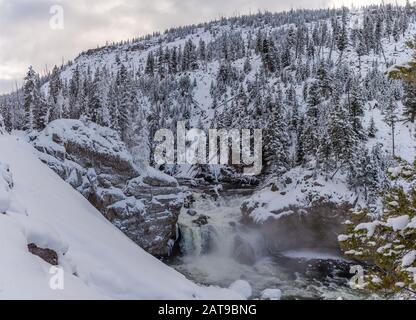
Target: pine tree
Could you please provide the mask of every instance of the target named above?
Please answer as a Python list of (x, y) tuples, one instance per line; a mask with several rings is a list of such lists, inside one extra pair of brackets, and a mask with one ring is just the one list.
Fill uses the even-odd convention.
[(378, 130), (376, 127), (374, 119), (374, 117), (371, 117), (369, 126), (367, 132), (367, 134), (369, 138), (375, 138), (376, 136), (376, 134)]
[(288, 153), (289, 138), (282, 113), (281, 107), (275, 103), (273, 103), (272, 109), (268, 123), (266, 131), (264, 149), (264, 154), (265, 162), (268, 166), (272, 167), (275, 172), (281, 173), (285, 172), (289, 167), (289, 151)]
[[(404, 112), (404, 116), (413, 123), (415, 122), (416, 118), (416, 51), (414, 51), (413, 60), (409, 62), (407, 66), (398, 66), (390, 73), (390, 77), (394, 79), (402, 80), (404, 92), (403, 98)], [(416, 39), (408, 42), (407, 45), (410, 49), (416, 50), (416, 44)]]
[(92, 121), (92, 122), (99, 123), (100, 121), (100, 113), (101, 115), (103, 105), (101, 99), (101, 94), (100, 90), (101, 86), (101, 74), (99, 69), (97, 69), (95, 73), (93, 82), (92, 83), (88, 97), (88, 119)]
[(42, 105), (46, 104), (44, 102), (40, 92), (40, 85), (39, 78), (37, 74), (31, 66), (30, 66), (26, 76), (23, 91), (24, 99), (25, 121), (24, 129), (30, 131), (42, 129), (41, 111)]
[(415, 122), (416, 118), (416, 71), (414, 77), (413, 81), (411, 80), (405, 82), (404, 85), (404, 92), (403, 103), (405, 108), (404, 109), (404, 115), (413, 123)]
[(329, 74), (328, 67), (327, 65), (322, 62), (321, 62), (317, 71), (317, 75), (316, 76), (317, 80), (317, 84), (319, 87), (319, 94), (326, 99), (328, 99), (332, 92), (332, 80)]
[(82, 93), (81, 82), (79, 68), (80, 67), (76, 66), (69, 84), (69, 97), (70, 113), (70, 117), (73, 118), (77, 119), (79, 118), (81, 114), (80, 105), (80, 100)]
[(316, 82), (312, 82), (309, 87), (307, 103), (308, 107), (305, 116), (303, 130), (300, 138), (302, 141), (303, 150), (301, 152), (304, 156), (308, 155), (316, 158), (319, 142), (318, 126), (319, 110), (318, 106), (321, 102), (319, 95), (319, 87)]
[(341, 102), (333, 101), (334, 109), (329, 116), (327, 125), (328, 129), (328, 133), (330, 141), (334, 155), (336, 165), (343, 164), (350, 162), (358, 144), (358, 138), (350, 121), (347, 109), (343, 106)]
[(387, 108), (384, 111), (384, 120), (390, 128), (391, 129), (392, 145), (392, 156), (395, 157), (395, 134), (396, 124), (398, 121), (397, 103), (395, 102), (393, 98), (392, 97), (389, 101)]
[(252, 68), (250, 61), (251, 60), (247, 57), (244, 63), (243, 69), (245, 74), (247, 74), (251, 72)]
[(155, 61), (154, 56), (152, 51), (148, 54), (146, 63), (145, 72), (146, 74), (152, 76), (154, 75), (155, 63)]
[(45, 124), (46, 124), (50, 121), (63, 118), (64, 112), (63, 84), (60, 75), (59, 70), (56, 65), (52, 72), (51, 78), (49, 82), (49, 97), (48, 101), (49, 103), (49, 107), (48, 114), (44, 114), (43, 116)]
[(343, 8), (342, 17), (342, 21), (340, 29), (336, 35), (336, 41), (337, 47), (340, 52), (340, 60), (342, 60), (343, 53), (347, 47), (348, 43), (348, 39), (347, 28), (346, 23), (347, 25), (346, 16), (347, 12), (345, 7)]
[(357, 80), (355, 78), (348, 81), (347, 96), (349, 111), (352, 123), (353, 128), (357, 137), (364, 140), (365, 136), (364, 131), (362, 125), (362, 121), (361, 119), (364, 114), (364, 106), (363, 95)]

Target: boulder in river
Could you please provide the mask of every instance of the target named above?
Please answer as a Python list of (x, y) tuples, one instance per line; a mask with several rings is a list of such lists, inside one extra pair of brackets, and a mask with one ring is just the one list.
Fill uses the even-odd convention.
[(233, 258), (238, 262), (242, 264), (249, 265), (254, 265), (256, 261), (256, 256), (255, 251), (249, 242), (244, 239), (239, 235), (236, 235), (234, 239), (234, 243)]

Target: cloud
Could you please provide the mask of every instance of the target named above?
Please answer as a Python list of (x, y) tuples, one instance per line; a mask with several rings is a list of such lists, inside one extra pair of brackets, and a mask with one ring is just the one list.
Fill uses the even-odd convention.
[[(119, 41), (176, 26), (207, 21), (223, 16), (253, 12), (260, 10), (278, 11), (301, 8), (319, 8), (344, 4), (339, 0), (226, 0), (105, 0), (0, 0), (0, 93), (10, 91), (13, 87), (16, 80), (20, 85), (28, 66), (32, 65), (40, 73), (51, 69), (55, 64), (59, 65), (64, 60), (73, 60), (80, 51), (102, 45), (107, 41)], [(49, 25), (50, 15), (49, 10), (52, 5), (61, 5), (64, 10), (64, 30), (52, 30)], [(353, 0), (358, 3), (363, 1)]]

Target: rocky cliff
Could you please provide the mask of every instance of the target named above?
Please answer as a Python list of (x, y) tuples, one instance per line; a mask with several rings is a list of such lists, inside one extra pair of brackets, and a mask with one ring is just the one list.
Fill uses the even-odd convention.
[(58, 120), (51, 123), (40, 133), (30, 140), (39, 153), (40, 159), (87, 199), (108, 219), (136, 243), (150, 253), (157, 256), (164, 256), (169, 254), (176, 237), (176, 226), (179, 213), (186, 196), (186, 191), (180, 187), (175, 179), (145, 166), (141, 168), (135, 165), (131, 155), (124, 144), (113, 130), (99, 126), (88, 121), (76, 120)]

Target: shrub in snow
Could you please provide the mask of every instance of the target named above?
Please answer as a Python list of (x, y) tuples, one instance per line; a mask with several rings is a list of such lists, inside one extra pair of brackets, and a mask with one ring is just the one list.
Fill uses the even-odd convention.
[[(416, 289), (416, 188), (414, 184), (414, 178), (416, 171), (416, 162), (413, 167), (407, 164), (401, 166), (392, 179), (396, 180), (403, 179), (401, 183), (389, 189), (384, 195), (384, 210), (379, 218), (374, 219), (367, 208), (352, 212), (346, 224), (347, 234), (339, 236), (340, 244), (346, 255), (353, 259), (370, 262), (374, 265), (365, 274), (365, 288), (378, 291), (407, 291)], [(407, 190), (402, 186), (408, 185)]]

